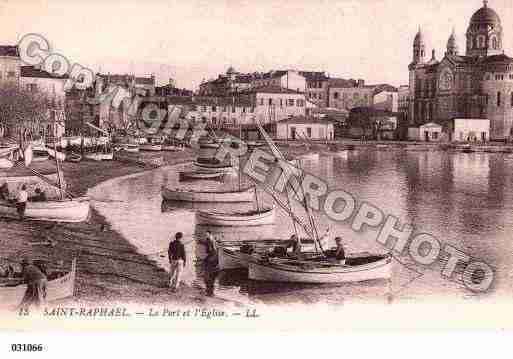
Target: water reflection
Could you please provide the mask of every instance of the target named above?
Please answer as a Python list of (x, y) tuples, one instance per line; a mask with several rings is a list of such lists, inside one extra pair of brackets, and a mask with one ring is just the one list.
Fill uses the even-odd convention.
[[(511, 256), (513, 247), (509, 232), (513, 222), (513, 200), (511, 176), (513, 163), (500, 154), (388, 151), (349, 151), (346, 158), (332, 155), (321, 154), (318, 159), (303, 160), (302, 165), (306, 171), (327, 179), (330, 188), (341, 188), (353, 194), (359, 202), (367, 201), (379, 207), (387, 214), (394, 214), (404, 223), (411, 223), (419, 231), (432, 233), (445, 243), (451, 244), (475, 257), (487, 262), (499, 269), (498, 291), (511, 290), (513, 271)], [(91, 197), (109, 200), (113, 202), (95, 202), (94, 206), (112, 222), (112, 226), (138, 247), (142, 253), (150, 253), (167, 248), (170, 237), (177, 231), (184, 232), (188, 245), (187, 249), (196, 260), (187, 270), (187, 276), (192, 281), (201, 279), (201, 270), (199, 264), (204, 255), (204, 248), (196, 242), (205, 237), (205, 231), (209, 230), (218, 238), (231, 241), (261, 238), (288, 238), (294, 231), (290, 215), (280, 209), (276, 213), (276, 225), (268, 226), (236, 228), (200, 226), (195, 224), (195, 210), (229, 211), (254, 209), (255, 203), (229, 204), (197, 204), (162, 201), (160, 190), (162, 185), (195, 189), (214, 188), (237, 188), (237, 177), (227, 178), (225, 182), (205, 181), (179, 182), (178, 172), (191, 169), (187, 166), (177, 166), (116, 181), (96, 188)], [(219, 277), (220, 289), (230, 288), (256, 299), (270, 302), (299, 300), (304, 302), (323, 301), (337, 303), (350, 298), (357, 300), (383, 300), (389, 285), (379, 282), (362, 283), (334, 286), (276, 285), (249, 281), (245, 271), (229, 271)], [(444, 297), (466, 298), (469, 294), (461, 285), (441, 279), (438, 268), (418, 268), (425, 275), (415, 280), (417, 273), (399, 265), (394, 267), (393, 288), (402, 288), (399, 297), (410, 300)], [(316, 222), (320, 232), (330, 226), (330, 236), (340, 235), (347, 240), (347, 252), (380, 252), (384, 249), (374, 241), (376, 230), (370, 229), (355, 234), (348, 223), (336, 223), (320, 213), (315, 211)], [(259, 189), (257, 195), (260, 205), (273, 205), (273, 199)], [(160, 258), (159, 263), (167, 269), (167, 258)], [(399, 258), (411, 264), (406, 256)], [(294, 208), (300, 210), (300, 204), (293, 204)]]

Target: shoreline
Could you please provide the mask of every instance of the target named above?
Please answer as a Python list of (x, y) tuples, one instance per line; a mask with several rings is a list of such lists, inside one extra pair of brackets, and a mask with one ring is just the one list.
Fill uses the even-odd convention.
[[(0, 258), (2, 265), (17, 263), (24, 257), (47, 259), (50, 269), (64, 269), (68, 271), (72, 257), (78, 259), (75, 296), (62, 302), (67, 304), (98, 305), (105, 303), (144, 304), (161, 304), (170, 303), (181, 305), (206, 302), (206, 298), (202, 295), (203, 289), (183, 285), (177, 293), (171, 293), (167, 287), (169, 274), (155, 262), (139, 252), (137, 248), (118, 232), (111, 229), (108, 220), (92, 207), (89, 221), (85, 223), (64, 223), (57, 225), (47, 222), (21, 222), (17, 220), (0, 219), (5, 234), (0, 238), (0, 245), (6, 249)], [(155, 168), (147, 168), (116, 161), (100, 162), (84, 161), (79, 163), (63, 163), (63, 171), (70, 190), (77, 195), (84, 195), (90, 190), (107, 182), (156, 170)], [(195, 156), (192, 150), (179, 153), (159, 153), (166, 158), (166, 167), (191, 161)], [(54, 247), (36, 244), (49, 239), (55, 243)], [(217, 298), (208, 298), (210, 303), (224, 303), (227, 301)]]

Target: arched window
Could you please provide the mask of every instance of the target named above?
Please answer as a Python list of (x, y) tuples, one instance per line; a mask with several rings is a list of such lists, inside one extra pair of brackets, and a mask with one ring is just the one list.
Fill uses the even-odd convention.
[(498, 42), (496, 37), (493, 37), (492, 42), (492, 47), (494, 50), (498, 49)]
[(501, 92), (499, 92), (501, 91), (497, 92), (497, 107), (500, 107), (501, 105)]

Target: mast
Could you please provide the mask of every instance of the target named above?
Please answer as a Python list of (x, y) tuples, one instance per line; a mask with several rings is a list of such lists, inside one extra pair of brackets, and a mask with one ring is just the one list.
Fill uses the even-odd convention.
[(54, 114), (54, 124), (53, 122), (54, 128), (54, 155), (58, 177), (59, 192), (60, 198), (62, 201), (64, 199), (63, 186), (63, 182), (62, 175), (59, 163), (57, 152), (57, 121), (56, 117), (57, 115), (57, 111), (53, 108)]

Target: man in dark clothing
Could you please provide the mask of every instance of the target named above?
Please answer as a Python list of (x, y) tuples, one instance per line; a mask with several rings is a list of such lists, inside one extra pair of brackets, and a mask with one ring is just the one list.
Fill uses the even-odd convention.
[(175, 233), (175, 240), (170, 243), (168, 250), (168, 256), (170, 264), (170, 277), (169, 286), (174, 293), (176, 291), (180, 283), (181, 276), (184, 268), (186, 264), (186, 255), (185, 248), (181, 240), (184, 235), (180, 232)]
[(210, 297), (214, 296), (215, 281), (219, 272), (218, 267), (218, 257), (217, 250), (214, 239), (211, 232), (207, 230), (206, 235), (206, 239), (204, 243), (206, 247), (206, 257), (204, 261), (204, 277), (206, 288), (206, 296)]
[(21, 308), (27, 308), (33, 305), (38, 307), (42, 305), (46, 302), (46, 294), (47, 278), (45, 274), (35, 265), (30, 263), (27, 259), (23, 259), (21, 264), (22, 268), (22, 273), (25, 284), (26, 282), (27, 288), (25, 294), (20, 305)]
[(342, 237), (337, 237), (334, 239), (336, 243), (336, 248), (327, 252), (328, 258), (329, 258), (338, 264), (345, 264), (345, 258), (346, 260), (345, 252), (342, 241)]

